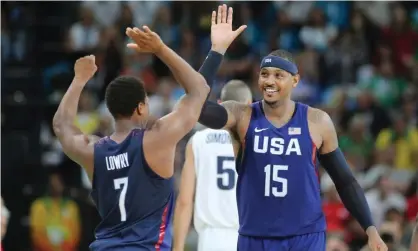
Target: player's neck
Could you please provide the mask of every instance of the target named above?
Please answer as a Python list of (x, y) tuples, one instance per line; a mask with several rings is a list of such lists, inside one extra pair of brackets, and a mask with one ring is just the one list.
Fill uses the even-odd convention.
[(116, 135), (127, 134), (135, 128), (138, 127), (132, 120), (128, 119), (123, 119), (115, 121), (115, 130), (113, 134)]
[(267, 114), (275, 116), (280, 118), (281, 117), (286, 116), (287, 113), (292, 112), (294, 110), (295, 102), (289, 99), (282, 102), (278, 102), (273, 105), (270, 105), (263, 101), (263, 107), (265, 114)]

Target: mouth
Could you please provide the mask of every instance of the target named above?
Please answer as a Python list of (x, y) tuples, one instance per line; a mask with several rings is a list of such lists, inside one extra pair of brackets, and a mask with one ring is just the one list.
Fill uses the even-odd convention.
[(279, 90), (277, 88), (269, 86), (263, 88), (264, 92), (266, 92), (266, 94), (272, 95), (279, 92)]

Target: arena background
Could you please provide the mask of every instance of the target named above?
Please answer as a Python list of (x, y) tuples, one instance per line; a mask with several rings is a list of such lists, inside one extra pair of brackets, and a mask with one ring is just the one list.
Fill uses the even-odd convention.
[[(51, 129), (52, 117), (62, 96), (72, 79), (74, 62), (78, 57), (93, 53), (100, 69), (88, 85), (81, 99), (77, 123), (86, 134), (109, 135), (112, 131), (112, 123), (103, 101), (104, 90), (109, 81), (120, 74), (132, 74), (145, 80), (150, 97), (150, 106), (154, 115), (161, 116), (169, 112), (183, 92), (171, 77), (168, 69), (152, 55), (138, 55), (124, 48), (127, 41), (124, 31), (127, 26), (150, 25), (169, 46), (173, 48), (197, 70), (210, 48), (210, 13), (220, 2), (1, 2), (1, 129), (1, 194), (10, 213), (2, 209), (2, 223), (9, 219), (7, 232), (2, 242), (4, 251), (57, 250), (47, 247), (53, 243), (67, 242), (67, 250), (88, 250), (88, 245), (93, 239), (93, 230), (99, 220), (95, 209), (88, 197), (90, 185), (79, 166), (65, 157)], [(417, 183), (418, 155), (417, 105), (418, 69), (418, 7), (416, 2), (322, 2), (229, 2), (234, 8), (234, 25), (247, 24), (248, 28), (230, 47), (218, 75), (212, 98), (216, 99), (223, 84), (234, 77), (245, 80), (252, 89), (256, 100), (260, 99), (256, 84), (260, 58), (274, 49), (284, 49), (293, 52), (303, 78), (292, 94), (294, 99), (326, 110), (332, 117), (339, 133), (340, 144), (355, 175), (365, 190), (375, 221), (392, 250), (405, 250), (410, 240), (412, 221), (418, 210)], [(329, 231), (328, 250), (360, 250), (365, 243), (365, 237), (358, 225), (349, 215), (341, 204), (328, 176), (323, 173), (321, 183)], [(178, 145), (175, 165), (177, 182), (182, 166), (186, 138)], [(49, 199), (51, 194), (65, 198), (56, 212)], [(192, 228), (189, 238), (189, 250), (195, 250), (197, 236)]]

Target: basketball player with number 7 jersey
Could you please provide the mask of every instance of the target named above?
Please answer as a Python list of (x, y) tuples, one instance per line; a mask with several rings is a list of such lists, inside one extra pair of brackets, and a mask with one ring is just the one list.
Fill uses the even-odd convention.
[(142, 28), (127, 28), (126, 33), (135, 43), (129, 43), (128, 47), (140, 53), (153, 53), (166, 64), (179, 84), (184, 88), (186, 93), (179, 101), (171, 113), (159, 119), (154, 119), (149, 116), (149, 105), (145, 87), (141, 80), (130, 76), (119, 76), (107, 86), (105, 97), (106, 104), (115, 121), (115, 130), (112, 135), (102, 138), (83, 134), (74, 124), (79, 98), (84, 87), (96, 71), (95, 57), (91, 55), (77, 60), (74, 67), (75, 77), (63, 98), (53, 120), (53, 128), (66, 154), (85, 169), (93, 185), (92, 196), (102, 220), (95, 231), (96, 240), (89, 246), (92, 251), (167, 251), (171, 250), (171, 221), (174, 203), (173, 180), (175, 149), (177, 144), (196, 124), (203, 104), (210, 90), (203, 76), (195, 70), (172, 50), (164, 44), (158, 35), (144, 25)]

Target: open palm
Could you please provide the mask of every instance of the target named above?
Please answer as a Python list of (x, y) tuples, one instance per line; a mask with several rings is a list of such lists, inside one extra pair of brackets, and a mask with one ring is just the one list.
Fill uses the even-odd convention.
[(233, 12), (233, 8), (231, 7), (228, 8), (225, 4), (219, 6), (217, 12), (215, 11), (212, 12), (211, 35), (212, 49), (217, 51), (223, 54), (235, 39), (239, 35), (245, 30), (247, 26), (245, 25), (240, 26), (236, 31), (232, 30)]

